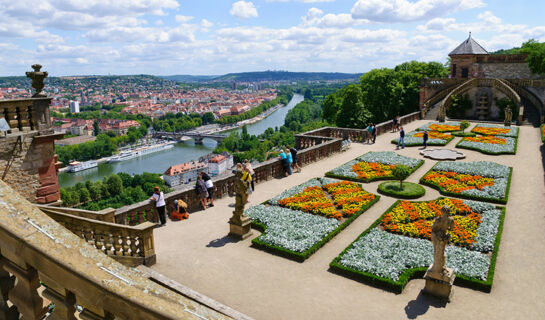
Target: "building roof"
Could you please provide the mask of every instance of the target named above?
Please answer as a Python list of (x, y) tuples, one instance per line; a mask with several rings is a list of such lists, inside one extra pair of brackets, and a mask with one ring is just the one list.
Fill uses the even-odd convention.
[(199, 162), (187, 162), (189, 163), (184, 163), (172, 166), (167, 169), (164, 173), (164, 175), (171, 176), (191, 171), (195, 170), (199, 170), (205, 168), (206, 164)]
[(459, 55), (474, 54), (478, 55), (485, 54), (490, 54), (472, 38), (470, 33), (468, 38), (457, 47), (451, 52), (450, 51), (449, 56), (454, 55)]

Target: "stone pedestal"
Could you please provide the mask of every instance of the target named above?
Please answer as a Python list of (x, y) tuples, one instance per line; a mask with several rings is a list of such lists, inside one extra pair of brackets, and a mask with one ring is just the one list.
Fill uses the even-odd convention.
[(234, 215), (229, 221), (230, 229), (229, 235), (236, 237), (243, 240), (251, 236), (252, 234), (251, 230), (251, 226), (252, 220), (248, 217), (243, 215), (239, 216)]
[(449, 268), (446, 268), (446, 272), (442, 273), (435, 272), (431, 271), (431, 265), (423, 277), (426, 281), (424, 291), (426, 293), (448, 301), (450, 300), (452, 293), (452, 287), (455, 277), (453, 270)]

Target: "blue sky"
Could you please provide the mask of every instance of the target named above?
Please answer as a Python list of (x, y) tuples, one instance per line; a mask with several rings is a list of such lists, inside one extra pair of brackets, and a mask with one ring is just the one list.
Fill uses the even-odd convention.
[(21, 75), (34, 63), (41, 63), (52, 76), (100, 74), (222, 74), (232, 72), (271, 70), (343, 72), (364, 72), (373, 68), (388, 67), (410, 60), (445, 62), (448, 53), (466, 38), (470, 30), (478, 42), (489, 51), (516, 46), (530, 38), (545, 41), (545, 21), (541, 18), (545, 8), (545, 1), (469, 0), (254, 0), (250, 1), (212, 0), (0, 0), (0, 76)]

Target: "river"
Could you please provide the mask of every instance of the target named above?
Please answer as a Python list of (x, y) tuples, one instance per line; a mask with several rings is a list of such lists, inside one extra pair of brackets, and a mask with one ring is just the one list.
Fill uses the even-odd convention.
[[(193, 140), (175, 144), (173, 148), (143, 156), (130, 160), (114, 163), (102, 163), (96, 168), (86, 170), (75, 173), (64, 172), (59, 174), (59, 181), (60, 187), (67, 187), (72, 186), (79, 182), (84, 182), (88, 180), (94, 181), (114, 173), (123, 172), (131, 174), (139, 174), (144, 172), (163, 173), (169, 166), (197, 159), (202, 156), (212, 152), (216, 146), (216, 141), (209, 139), (203, 139), (203, 145), (198, 145), (194, 144)], [(269, 127), (279, 127), (284, 124), (284, 120), (287, 112), (304, 99), (302, 95), (294, 94), (287, 106), (280, 108), (265, 119), (247, 126), (248, 133), (255, 135), (263, 133)]]

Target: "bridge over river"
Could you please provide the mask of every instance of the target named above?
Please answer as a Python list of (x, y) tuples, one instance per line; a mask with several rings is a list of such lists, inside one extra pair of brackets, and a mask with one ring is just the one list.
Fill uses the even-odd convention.
[(154, 137), (159, 138), (167, 138), (182, 141), (182, 137), (186, 137), (194, 139), (195, 144), (203, 144), (203, 139), (206, 138), (212, 139), (219, 143), (223, 141), (228, 135), (226, 134), (218, 134), (199, 132), (169, 132), (159, 131), (154, 133)]

